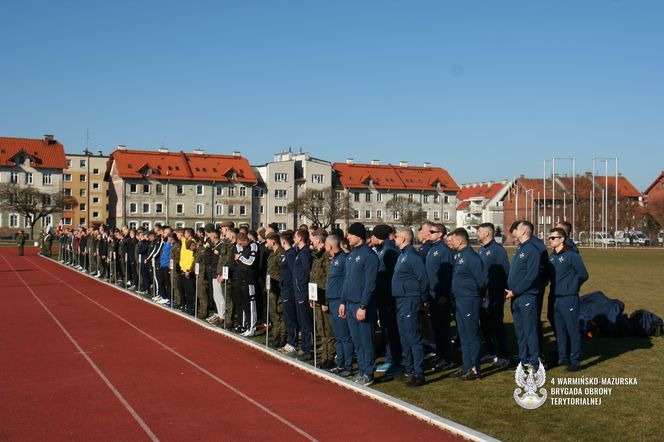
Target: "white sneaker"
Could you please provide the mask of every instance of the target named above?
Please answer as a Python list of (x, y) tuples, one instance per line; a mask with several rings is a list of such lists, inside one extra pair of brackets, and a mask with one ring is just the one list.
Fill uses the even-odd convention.
[(248, 337), (256, 336), (255, 335), (256, 330), (254, 329), (250, 329), (241, 334), (241, 336)]
[(165, 298), (161, 298), (161, 299), (157, 301), (157, 303), (162, 305), (167, 303), (171, 301), (170, 300)]
[(162, 296), (156, 295), (151, 298), (154, 301), (158, 301), (162, 298), (160, 297)]
[(289, 344), (286, 344), (286, 345), (278, 350), (281, 352), (287, 355), (293, 355), (297, 352), (296, 348)]
[(206, 321), (211, 323), (212, 322), (216, 321), (219, 317), (216, 313), (206, 318)]

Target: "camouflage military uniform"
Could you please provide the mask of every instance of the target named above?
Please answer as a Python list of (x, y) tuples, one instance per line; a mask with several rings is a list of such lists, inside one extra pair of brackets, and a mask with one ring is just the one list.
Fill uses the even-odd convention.
[(318, 287), (318, 300), (315, 308), (316, 322), (316, 332), (321, 343), (320, 360), (320, 364), (325, 364), (334, 361), (336, 350), (336, 344), (333, 336), (329, 311), (323, 313), (322, 306), (327, 306), (327, 301), (325, 293), (327, 278), (330, 265), (330, 260), (324, 249), (312, 252), (312, 267), (310, 275), (310, 282), (316, 283)]
[[(223, 281), (221, 286), (226, 302), (226, 309), (224, 321), (225, 328), (230, 328), (234, 326), (233, 317), (234, 303), (231, 295), (232, 287), (231, 280)], [(218, 275), (223, 275), (223, 266), (229, 266), (230, 261), (233, 259), (232, 254), (233, 243), (228, 240), (229, 239), (223, 238), (220, 250), (217, 272)]]
[(171, 286), (173, 290), (173, 307), (180, 307), (182, 304), (183, 298), (181, 293), (179, 280), (180, 276), (180, 271), (179, 267), (180, 255), (182, 243), (179, 239), (173, 242), (170, 250), (169, 265), (172, 260), (174, 267), (170, 272), (171, 278)]
[(277, 346), (283, 342), (281, 346), (285, 345), (286, 339), (286, 330), (283, 315), (283, 304), (280, 298), (280, 289), (279, 285), (280, 275), (280, 267), (285, 251), (281, 246), (275, 251), (271, 251), (267, 259), (267, 273), (270, 277), (269, 304), (268, 306), (270, 318), (272, 322), (272, 345)]
[(208, 316), (209, 295), (206, 289), (205, 266), (205, 249), (209, 246), (209, 242), (206, 240), (200, 242), (196, 250), (194, 257), (195, 264), (198, 264), (199, 269), (199, 273), (196, 277), (196, 282), (198, 302), (197, 310), (197, 318), (204, 319)]

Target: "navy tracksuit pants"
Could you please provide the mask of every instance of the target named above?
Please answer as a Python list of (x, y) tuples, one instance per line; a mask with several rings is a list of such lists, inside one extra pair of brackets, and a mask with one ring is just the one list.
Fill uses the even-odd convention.
[(539, 366), (539, 357), (540, 351), (537, 327), (538, 321), (538, 295), (523, 294), (513, 299), (511, 306), (518, 346), (519, 359), (522, 364), (531, 364), (536, 370)]
[(509, 358), (506, 335), (503, 319), (504, 319), (504, 289), (497, 290), (489, 290), (487, 297), (487, 303), (482, 305), (480, 316), (481, 326), (485, 341), (487, 355), (496, 355), (505, 359)]
[(377, 313), (375, 304), (372, 302), (367, 307), (365, 321), (358, 321), (356, 315), (360, 304), (348, 302), (346, 305), (346, 313), (347, 321), (352, 341), (356, 351), (359, 375), (365, 375), (373, 379), (375, 367), (375, 354), (373, 336)]
[(391, 295), (388, 299), (377, 299), (378, 311), (378, 319), (385, 335), (386, 339), (386, 362), (396, 365), (400, 365), (402, 357), (402, 346), (400, 340), (400, 333), (397, 318), (397, 308), (395, 300)]
[(309, 304), (309, 300), (307, 298), (301, 299), (296, 298), (294, 301), (296, 305), (297, 323), (298, 321), (301, 333), (301, 342), (300, 349), (306, 353), (313, 353), (313, 311)]
[(283, 310), (284, 319), (287, 335), (287, 343), (294, 347), (297, 347), (298, 327), (296, 307), (296, 302), (292, 293), (289, 294), (285, 289), (282, 289), (281, 296), (282, 294)]
[(578, 295), (571, 295), (567, 296), (555, 296), (555, 302), (554, 309), (557, 345), (558, 349), (558, 358), (562, 361), (569, 361), (573, 365), (580, 365), (581, 361), (581, 334), (579, 324), (579, 299)]
[(419, 297), (400, 297), (396, 299), (397, 315), (397, 321), (400, 334), (400, 341), (403, 352), (402, 364), (406, 373), (412, 373), (419, 376), (424, 376), (423, 365), (424, 355), (422, 341), (420, 316), (421, 308), (421, 301)]
[(479, 324), (479, 319), (481, 299), (478, 295), (470, 297), (455, 297), (457, 327), (461, 341), (463, 368), (465, 373), (473, 368), (476, 368), (477, 373), (480, 374), (480, 347)]
[(351, 340), (347, 319), (339, 317), (338, 311), (339, 313), (340, 299), (334, 300), (328, 299), (329, 303), (329, 310), (334, 338), (336, 343), (336, 366), (352, 372), (353, 350), (353, 344)]

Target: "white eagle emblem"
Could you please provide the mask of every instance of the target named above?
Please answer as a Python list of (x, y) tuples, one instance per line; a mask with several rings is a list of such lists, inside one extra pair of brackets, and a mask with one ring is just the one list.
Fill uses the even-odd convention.
[(486, 256), (490, 256), (491, 255), (491, 251), (489, 250), (486, 251)]
[(458, 263), (462, 265), (465, 262), (463, 258), (460, 258), (458, 261)]
[(521, 252), (523, 253), (520, 253), (519, 258), (522, 259), (525, 257), (525, 253)]
[(334, 266), (338, 266), (339, 264), (339, 260), (335, 260), (334, 262)]
[(436, 249), (433, 253), (433, 256), (438, 256), (439, 253)]
[(402, 263), (406, 261), (406, 257), (402, 257), (404, 258), (401, 258), (400, 262), (402, 262)]
[(561, 262), (561, 263), (565, 261), (565, 260), (564, 256), (560, 256), (559, 258), (559, 262)]
[[(528, 366), (527, 371), (520, 362), (515, 372), (515, 381), (518, 387), (514, 391), (514, 398), (518, 405), (526, 409), (536, 409), (545, 403), (547, 398), (547, 390), (544, 388), (540, 388), (544, 386), (546, 382), (546, 373), (543, 364), (539, 363), (539, 369), (535, 372), (532, 366)], [(537, 391), (540, 387), (539, 394), (543, 396), (538, 395)], [(524, 391), (521, 397), (522, 387)]]
[(355, 260), (357, 261), (355, 262), (359, 262), (361, 258), (360, 256), (357, 256)]

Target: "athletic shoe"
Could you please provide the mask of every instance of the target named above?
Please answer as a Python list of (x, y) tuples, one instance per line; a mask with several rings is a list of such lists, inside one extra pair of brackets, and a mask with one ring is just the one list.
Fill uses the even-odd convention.
[(330, 369), (332, 366), (333, 368), (335, 364), (333, 361), (327, 360), (325, 361), (319, 362), (318, 367), (319, 368), (325, 370)]
[(214, 313), (214, 314), (210, 316), (207, 318), (206, 319), (207, 322), (211, 323), (215, 321), (219, 318), (218, 314)]
[(304, 362), (308, 362), (313, 361), (314, 357), (312, 352), (301, 352), (303, 353), (297, 355), (296, 358), (298, 360)]
[(354, 382), (363, 386), (369, 386), (373, 384), (374, 383), (374, 379), (366, 375), (359, 375), (355, 381), (354, 379)]
[(344, 371), (345, 371), (345, 369), (341, 367), (335, 367), (328, 370), (333, 374), (338, 374)]
[(480, 363), (489, 363), (489, 362), (493, 363), (497, 362), (497, 358), (498, 359), (495, 355), (485, 355), (480, 358)]
[(480, 380), (480, 376), (476, 373), (471, 370), (469, 370), (461, 376), (458, 379), (463, 382), (472, 381), (476, 381)]
[(240, 334), (242, 335), (240, 336), (247, 337), (252, 337), (256, 335), (256, 330), (250, 329), (249, 329)]
[(388, 362), (384, 362), (376, 367), (375, 371), (380, 373), (384, 373), (385, 372), (390, 368), (392, 364)]
[(297, 351), (295, 347), (294, 347), (288, 343), (285, 346), (279, 349), (280, 352), (286, 355), (292, 356), (296, 354)]
[(159, 295), (156, 295), (151, 298), (153, 301), (157, 301), (160, 297)]
[(450, 361), (444, 360), (446, 359), (441, 359), (435, 364), (434, 369), (436, 372), (448, 370), (454, 366), (454, 363)]
[(392, 365), (383, 373), (387, 376), (397, 376), (404, 372), (404, 368), (400, 365)]
[(421, 386), (425, 384), (425, 377), (422, 375), (413, 375), (409, 381), (405, 383), (405, 386), (410, 388), (411, 387), (417, 387)]
[(581, 370), (581, 366), (580, 365), (570, 364), (565, 369), (566, 371), (571, 372), (577, 372)]
[(509, 362), (506, 358), (497, 357), (495, 363), (489, 368), (494, 369), (501, 369), (505, 368), (509, 366)]
[(344, 370), (336, 374), (339, 376), (345, 378), (351, 378), (352, 376), (352, 371)]
[(159, 304), (164, 305), (170, 303), (170, 300), (165, 298), (163, 298), (156, 302)]

